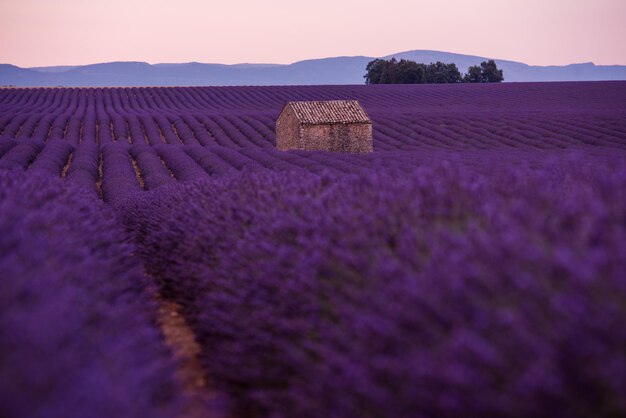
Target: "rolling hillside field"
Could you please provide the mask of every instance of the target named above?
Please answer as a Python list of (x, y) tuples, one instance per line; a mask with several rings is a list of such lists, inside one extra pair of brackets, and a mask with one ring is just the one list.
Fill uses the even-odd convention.
[[(626, 330), (626, 81), (486, 84), (209, 87), (0, 88), (0, 366), (0, 415), (14, 417), (194, 417), (614, 417), (626, 415)], [(357, 99), (373, 121), (374, 153), (360, 154), (276, 150), (275, 121), (287, 101)]]
[[(264, 168), (276, 171), (301, 170), (312, 172), (328, 171), (356, 173), (378, 165), (411, 169), (428, 160), (460, 158), (469, 163), (520, 156), (518, 162), (530, 162), (550, 156), (579, 150), (594, 156), (612, 156), (626, 151), (626, 82), (592, 82), (588, 83), (536, 83), (509, 85), (346, 86), (181, 88), (76, 88), (0, 89), (0, 167), (40, 171), (77, 183), (111, 201), (136, 191), (153, 189), (163, 184), (213, 176), (232, 170)], [(342, 99), (358, 99), (373, 120), (375, 153), (368, 155), (352, 155), (294, 152), (286, 153), (275, 151), (274, 122), (286, 101)]]

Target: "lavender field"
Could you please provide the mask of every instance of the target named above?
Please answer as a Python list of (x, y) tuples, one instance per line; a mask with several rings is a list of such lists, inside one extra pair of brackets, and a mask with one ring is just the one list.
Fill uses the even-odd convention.
[[(289, 417), (616, 417), (626, 415), (626, 179), (626, 82), (511, 83), (507, 84), (137, 88), (0, 88), (0, 415), (12, 417), (158, 416)], [(275, 150), (274, 123), (286, 101), (358, 99), (373, 121), (374, 153), (356, 154)], [(186, 355), (170, 341), (162, 306), (170, 304), (192, 334), (194, 350)]]

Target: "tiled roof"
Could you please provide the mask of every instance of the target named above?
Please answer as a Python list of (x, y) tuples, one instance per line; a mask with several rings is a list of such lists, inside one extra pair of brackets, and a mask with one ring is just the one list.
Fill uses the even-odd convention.
[(357, 100), (333, 100), (331, 101), (311, 101), (289, 102), (286, 106), (290, 106), (302, 124), (307, 124), (347, 123), (371, 123), (371, 121)]

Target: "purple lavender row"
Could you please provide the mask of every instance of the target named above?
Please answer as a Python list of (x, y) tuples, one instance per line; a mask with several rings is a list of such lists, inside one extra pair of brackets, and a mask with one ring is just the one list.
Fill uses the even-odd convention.
[(118, 143), (113, 143), (102, 146), (102, 183), (101, 185), (104, 201), (108, 203), (116, 203), (125, 199), (142, 190), (138, 176), (133, 167), (132, 160), (129, 154), (129, 148), (128, 144)]
[(208, 173), (200, 167), (190, 156), (186, 154), (182, 148), (168, 145), (155, 146), (156, 152), (168, 168), (179, 181), (188, 181), (206, 177)]
[(276, 151), (254, 146), (240, 148), (238, 151), (242, 154), (258, 163), (261, 166), (276, 171), (298, 171), (304, 169), (298, 165), (288, 162), (284, 160), (281, 152)]
[(48, 175), (51, 177), (60, 177), (74, 150), (74, 147), (65, 141), (56, 140), (47, 142), (42, 150), (38, 155), (28, 170), (37, 171)]
[(98, 188), (98, 181), (101, 180), (100, 171), (101, 155), (99, 147), (93, 142), (83, 142), (76, 147), (74, 152), (66, 174), (67, 181), (75, 185), (76, 187), (86, 191), (97, 197), (101, 194)]
[(8, 137), (15, 138), (19, 132), (20, 128), (26, 119), (28, 115), (17, 115), (12, 118), (8, 118), (7, 124), (3, 128), (1, 134)]
[(6, 137), (0, 137), (0, 158), (14, 147), (17, 143), (14, 139)]
[[(138, 116), (139, 120), (145, 131), (145, 137), (151, 145), (155, 145), (165, 143), (165, 138), (162, 138), (162, 134), (155, 123), (151, 117), (144, 115)], [(141, 141), (134, 141), (136, 145), (136, 143)]]
[(153, 147), (141, 146), (134, 146), (130, 148), (130, 155), (136, 162), (145, 186), (145, 190), (151, 190), (161, 186), (175, 183), (176, 179), (164, 162), (156, 153)]
[(44, 144), (38, 141), (32, 140), (25, 140), (17, 142), (5, 153), (0, 160), (0, 169), (25, 169), (32, 163), (43, 148)]
[(34, 132), (39, 123), (41, 116), (37, 114), (32, 114), (28, 115), (24, 115), (21, 126), (19, 126), (19, 132), (15, 132), (13, 136), (18, 140), (26, 139), (30, 138), (39, 139), (34, 137)]
[(203, 147), (192, 146), (183, 148), (186, 153), (201, 167), (211, 176), (216, 175), (221, 175), (233, 172), (236, 168), (210, 150), (213, 148), (207, 147)]
[(0, 116), (0, 135), (18, 139), (52, 140), (63, 139), (74, 145), (83, 141), (148, 143), (152, 145), (161, 143), (236, 147), (247, 146), (273, 147), (273, 122), (285, 101), (355, 97), (360, 100), (373, 118), (376, 150), (395, 149), (411, 146), (486, 148), (501, 146), (520, 148), (550, 148), (604, 146), (625, 149), (626, 126), (623, 109), (626, 104), (618, 93), (625, 88), (625, 83), (565, 83), (561, 85), (510, 85), (477, 89), (469, 86), (377, 86), (339, 86), (244, 88), (62, 89), (26, 91), (18, 89), (0, 91), (0, 102), (6, 102)]
[[(540, 162), (548, 158), (561, 156), (565, 151), (535, 151), (521, 150), (516, 153), (498, 148), (494, 148), (480, 152), (431, 149), (406, 146), (403, 151), (398, 151), (360, 155), (337, 154), (321, 152), (280, 152), (272, 149), (255, 147), (244, 147), (240, 148), (160, 145), (153, 147), (145, 144), (130, 146), (126, 143), (111, 144), (102, 148), (112, 147), (120, 151), (115, 164), (102, 164), (100, 147), (92, 142), (82, 142), (74, 148), (65, 141), (55, 140), (43, 144), (32, 140), (18, 141), (6, 138), (2, 140), (4, 152), (0, 157), (0, 166), (7, 168), (45, 169), (51, 175), (64, 177), (88, 190), (99, 193), (99, 183), (103, 177), (117, 179), (112, 187), (116, 190), (137, 191), (144, 189), (153, 189), (174, 180), (187, 181), (213, 175), (222, 175), (232, 170), (267, 169), (278, 171), (304, 170), (319, 174), (330, 171), (352, 174), (365, 173), (386, 167), (405, 171), (409, 171), (427, 162), (447, 160), (484, 171), (499, 160), (504, 160), (506, 164), (518, 165), (525, 162)], [(613, 152), (599, 147), (594, 155), (588, 154), (599, 163)], [(116, 172), (120, 167), (125, 167), (121, 172)]]
[[(448, 111), (460, 111), (493, 109), (494, 105), (499, 112), (511, 109), (516, 111), (549, 110), (560, 109), (571, 113), (591, 109), (603, 112), (625, 106), (620, 90), (624, 89), (624, 82), (603, 82), (599, 83), (564, 83), (548, 85), (536, 83), (519, 83), (503, 86), (426, 86), (422, 85), (372, 86), (305, 86), (241, 87), (218, 88), (204, 87), (176, 88), (140, 88), (50, 89), (42, 90), (16, 89), (4, 89), (0, 94), (0, 111), (35, 112), (45, 113), (67, 102), (71, 106), (83, 106), (83, 102), (92, 100), (105, 102), (108, 107), (119, 114), (161, 112), (174, 113), (191, 110), (195, 112), (254, 112), (270, 108), (277, 113), (285, 102), (291, 100), (322, 100), (356, 98), (372, 110), (399, 113), (422, 106), (434, 113), (444, 108)], [(11, 95), (24, 96), (27, 100), (11, 100)]]
[(259, 416), (392, 416), (609, 417), (625, 415), (626, 333), (622, 325), (626, 320), (626, 188), (626, 165), (621, 158), (609, 159), (603, 166), (584, 154), (548, 159), (533, 167), (503, 163), (491, 165), (487, 174), (458, 164), (425, 163), (410, 175), (403, 172), (374, 171), (362, 176), (321, 176), (263, 171), (196, 182), (143, 194), (128, 202), (122, 211), (128, 227), (136, 233), (138, 252), (168, 297), (180, 302), (203, 347), (202, 362), (215, 385), (231, 394), (241, 414)]
[(193, 131), (182, 119), (173, 119), (172, 125), (176, 130), (177, 135), (184, 144), (189, 145), (196, 145), (200, 142), (197, 140)]
[(199, 120), (195, 117), (190, 115), (182, 115), (181, 117), (185, 124), (189, 126), (193, 133), (193, 135), (202, 146), (208, 146), (217, 145), (215, 139), (210, 135), (205, 126), (201, 124)]
[(154, 290), (144, 277), (140, 265), (131, 258), (132, 249), (126, 242), (126, 236), (107, 207), (57, 180), (31, 173), (0, 172), (0, 330), (0, 412), (7, 417), (154, 417), (177, 417), (181, 401), (172, 355), (162, 346), (162, 337), (156, 325)]
[(172, 127), (172, 125), (166, 117), (161, 115), (156, 115), (155, 120), (159, 129), (163, 134), (167, 143), (173, 145), (182, 145), (182, 140), (177, 136)]

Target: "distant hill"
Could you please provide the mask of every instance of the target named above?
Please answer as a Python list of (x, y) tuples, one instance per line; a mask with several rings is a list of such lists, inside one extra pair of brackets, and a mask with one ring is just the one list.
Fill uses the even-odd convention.
[[(22, 68), (8, 64), (0, 64), (0, 85), (31, 86), (171, 86), (204, 85), (224, 86), (231, 85), (276, 85), (363, 84), (366, 64), (375, 57), (355, 56), (305, 60), (286, 65), (278, 64), (237, 64), (233, 65), (196, 63), (168, 64), (150, 64), (143, 62), (116, 62), (77, 66), (65, 66)], [(532, 66), (519, 62), (495, 59), (499, 67), (504, 70), (505, 81), (571, 81), (626, 80), (626, 66), (599, 66), (592, 63), (573, 64), (565, 66)], [(392, 54), (383, 58), (403, 58), (425, 63), (440, 61), (457, 64), (462, 73), (470, 67), (490, 58), (426, 50), (415, 50)]]
[[(586, 63), (572, 64), (564, 66), (534, 66), (514, 61), (495, 59), (499, 69), (503, 69), (505, 81), (519, 82), (558, 81), (589, 81), (612, 80), (626, 80), (626, 65), (603, 66), (594, 64), (590, 62)], [(491, 58), (476, 56), (450, 53), (437, 51), (416, 50), (398, 53), (390, 55), (384, 58), (407, 59), (426, 63), (438, 61), (455, 63), (462, 73), (466, 72), (469, 67)]]

